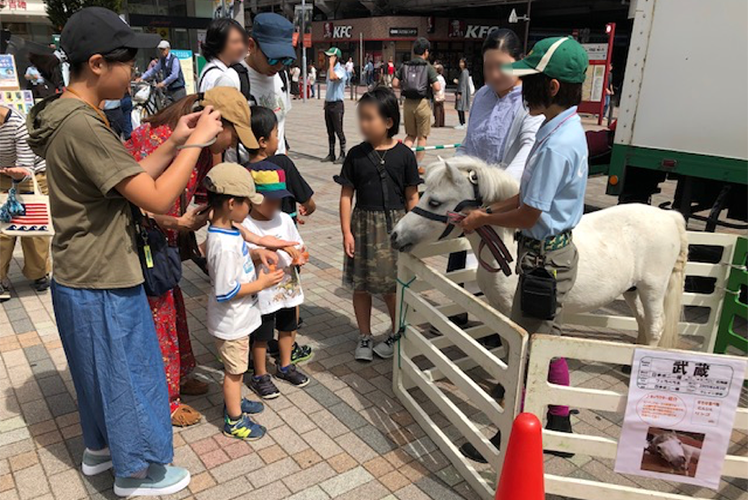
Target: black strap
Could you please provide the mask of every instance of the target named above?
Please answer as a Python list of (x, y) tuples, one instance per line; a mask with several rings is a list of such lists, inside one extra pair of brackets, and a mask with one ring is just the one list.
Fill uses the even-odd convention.
[(197, 88), (199, 91), (204, 78), (211, 70), (216, 69), (220, 69), (219, 67), (214, 65), (206, 69), (200, 77), (198, 82), (198, 86)]
[(367, 156), (375, 166), (379, 174), (382, 188), (383, 204), (386, 222), (387, 232), (388, 234), (392, 232), (393, 227), (392, 220), (389, 208), (389, 188), (387, 178), (389, 177), (385, 167), (382, 163), (381, 159), (374, 150), (373, 146)]

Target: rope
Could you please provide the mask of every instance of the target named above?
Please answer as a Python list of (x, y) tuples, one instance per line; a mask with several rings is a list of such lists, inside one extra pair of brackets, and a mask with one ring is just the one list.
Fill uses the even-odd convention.
[(440, 150), (451, 149), (455, 149), (461, 146), (460, 142), (453, 144), (448, 144), (442, 145), (428, 146), (422, 147), (424, 146), (412, 147), (410, 149), (416, 152), (425, 151)]
[(407, 321), (406, 323), (408, 309), (405, 305), (405, 290), (417, 279), (414, 277), (406, 283), (396, 277), (397, 282), (402, 288), (400, 302), (400, 316), (398, 320), (398, 329), (395, 335), (395, 340), (397, 341), (398, 361), (398, 368), (401, 369), (401, 338), (405, 336), (405, 330), (407, 326)]

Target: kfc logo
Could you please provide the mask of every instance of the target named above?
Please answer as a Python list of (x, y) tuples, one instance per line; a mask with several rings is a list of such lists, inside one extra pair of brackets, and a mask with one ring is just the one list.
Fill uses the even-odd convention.
[(352, 26), (335, 26), (332, 22), (328, 22), (324, 24), (324, 30), (323, 37), (336, 39), (343, 38), (352, 38)]
[(482, 39), (486, 37), (490, 32), (500, 28), (497, 26), (489, 26), (473, 25), (469, 25), (465, 33), (465, 38), (477, 38)]
[(460, 38), (464, 37), (465, 31), (465, 23), (462, 21), (456, 19), (450, 20), (448, 35), (451, 38)]

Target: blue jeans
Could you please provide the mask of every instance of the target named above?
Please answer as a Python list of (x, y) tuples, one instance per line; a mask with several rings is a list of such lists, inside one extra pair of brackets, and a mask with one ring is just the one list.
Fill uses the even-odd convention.
[(164, 366), (149, 304), (142, 286), (120, 289), (77, 289), (64, 286), (53, 280), (51, 285), (53, 305), (60, 335), (76, 391), (84, 443), (89, 449), (99, 450), (109, 446), (116, 477), (127, 477), (146, 468), (150, 463), (167, 464), (173, 461), (172, 430)]

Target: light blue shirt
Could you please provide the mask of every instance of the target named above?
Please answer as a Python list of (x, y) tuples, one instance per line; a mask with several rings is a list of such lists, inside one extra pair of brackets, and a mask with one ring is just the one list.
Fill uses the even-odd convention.
[(335, 64), (334, 71), (338, 78), (337, 80), (331, 80), (328, 73), (326, 82), (327, 88), (325, 100), (328, 102), (343, 101), (344, 99), (345, 87), (347, 79), (347, 74), (340, 62)]
[(584, 202), (588, 171), (588, 151), (586, 139), (576, 107), (572, 107), (542, 125), (537, 134), (535, 145), (530, 154), (522, 177), (520, 189), (520, 202), (543, 212), (533, 228), (522, 230), (524, 235), (537, 240), (543, 240), (572, 229), (578, 224), (583, 214)]
[[(165, 86), (167, 86), (174, 82), (179, 76), (179, 72), (181, 68), (181, 65), (178, 58), (174, 55), (170, 53), (166, 58), (159, 58), (157, 63), (150, 69), (143, 73), (141, 77), (143, 80), (147, 80), (153, 77), (160, 71), (164, 70), (165, 76), (162, 82)], [(168, 63), (167, 59), (171, 56), (171, 66), (166, 72), (166, 68), (162, 67), (162, 63), (164, 66)]]
[(466, 136), (457, 153), (459, 156), (463, 154), (479, 158), (490, 164), (498, 164), (504, 161), (504, 157), (509, 131), (515, 116), (523, 107), (522, 88), (519, 84), (503, 97), (499, 97), (487, 84), (480, 89), (475, 95), (470, 111)]

